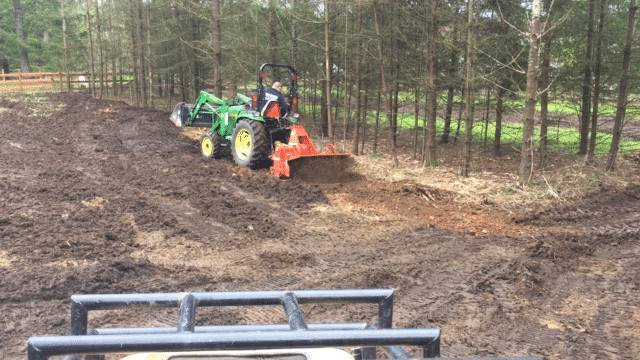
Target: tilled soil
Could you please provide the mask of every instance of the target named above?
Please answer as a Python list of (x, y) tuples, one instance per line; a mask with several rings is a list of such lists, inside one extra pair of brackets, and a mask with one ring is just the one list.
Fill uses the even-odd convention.
[[(121, 102), (92, 99), (87, 94), (49, 94), (0, 97), (0, 307), (0, 351), (3, 359), (25, 359), (27, 337), (69, 334), (69, 297), (74, 294), (393, 287), (395, 291), (394, 327), (441, 327), (443, 357), (536, 357), (554, 359), (640, 359), (640, 185), (603, 189), (570, 206), (514, 215), (483, 206), (456, 203), (455, 194), (409, 181), (388, 182), (370, 179), (353, 172), (319, 182), (309, 175), (286, 181), (273, 178), (266, 169), (252, 171), (234, 166), (230, 157), (208, 161), (199, 156), (199, 144), (167, 120), (169, 113), (131, 107)], [(102, 311), (90, 313), (89, 327), (144, 326), (174, 326), (178, 317), (174, 310), (124, 312)], [(232, 308), (198, 311), (198, 324), (263, 323), (284, 322), (280, 309)], [(349, 321), (375, 321), (376, 308), (351, 305), (302, 307), (308, 322)]]

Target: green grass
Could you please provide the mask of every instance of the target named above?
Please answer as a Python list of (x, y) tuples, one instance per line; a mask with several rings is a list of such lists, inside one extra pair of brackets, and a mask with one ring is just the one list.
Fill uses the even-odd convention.
[[(576, 151), (579, 144), (579, 135), (578, 131), (572, 128), (552, 127), (547, 130), (548, 145), (551, 150)], [(503, 123), (501, 130), (501, 143), (511, 145), (518, 148), (522, 146), (523, 123)], [(605, 156), (608, 152), (611, 145), (612, 135), (598, 131), (596, 138), (596, 156)], [(478, 121), (474, 121), (473, 132), (473, 139), (477, 142), (485, 142), (485, 132), (484, 123)], [(640, 141), (622, 138), (619, 148), (623, 151), (636, 151), (640, 150)], [(414, 131), (414, 125), (413, 114), (402, 116), (398, 115), (398, 125), (403, 128), (409, 131)], [(489, 123), (486, 133), (486, 140), (488, 144), (494, 143), (495, 137), (495, 123)], [(436, 124), (437, 136), (442, 135), (444, 128), (444, 120), (439, 118)], [(457, 127), (457, 120), (452, 120), (450, 134), (454, 137)], [(465, 137), (465, 125), (463, 120), (460, 127), (459, 138)], [(534, 128), (534, 137), (538, 142), (540, 139), (540, 127)], [(422, 127), (422, 117), (419, 122)]]
[[(567, 151), (577, 151), (579, 144), (579, 133), (575, 128), (549, 127), (547, 133), (548, 145), (550, 150)], [(513, 146), (517, 148), (521, 147), (522, 143), (523, 123), (503, 123), (501, 131), (501, 144)], [(606, 156), (610, 148), (612, 135), (598, 131), (596, 139), (596, 156)], [(398, 113), (398, 127), (413, 132), (415, 128), (415, 117), (413, 113)], [(485, 142), (485, 134), (484, 123), (474, 120), (473, 135), (474, 142)], [(623, 138), (620, 145), (620, 151), (640, 151), (640, 141)], [(492, 144), (495, 139), (495, 123), (489, 123), (486, 133), (486, 144)], [(387, 124), (386, 115), (381, 112), (379, 122), (380, 132), (387, 132)], [(438, 118), (436, 124), (437, 137), (440, 137), (444, 130), (444, 119)], [(375, 125), (375, 110), (368, 112), (367, 123), (370, 127)], [(457, 114), (451, 121), (450, 135), (455, 136), (457, 128)], [(463, 120), (460, 126), (459, 136), (461, 140), (465, 135), (465, 125)], [(534, 129), (536, 142), (540, 140), (539, 125)], [(316, 106), (316, 119), (320, 119), (320, 106)], [(341, 109), (338, 113), (340, 117), (336, 123), (342, 125)], [(306, 113), (307, 120), (311, 118), (310, 107)], [(423, 116), (419, 117), (419, 129), (423, 124)]]
[[(576, 129), (559, 127), (555, 126), (548, 129), (547, 137), (550, 150), (577, 151), (579, 144), (580, 135)], [(503, 123), (501, 131), (501, 143), (517, 147), (522, 146), (522, 139), (523, 123)], [(580, 114), (580, 100), (573, 101), (569, 100), (555, 99), (548, 104), (548, 112), (576, 116)], [(603, 156), (607, 154), (610, 148), (612, 138), (611, 134), (598, 132), (596, 139), (596, 156)], [(412, 132), (415, 126), (415, 118), (413, 113), (398, 113), (398, 126)], [(484, 124), (477, 120), (474, 122), (473, 135), (474, 140), (478, 142), (485, 142)], [(640, 142), (623, 138), (620, 145), (620, 151), (640, 151)], [(616, 111), (616, 104), (612, 102), (602, 102), (599, 106), (599, 112), (605, 116), (613, 116)], [(414, 93), (402, 92), (398, 95), (402, 104), (413, 111)], [(505, 99), (505, 107), (509, 109), (524, 110), (524, 99)], [(375, 123), (375, 98), (370, 97), (367, 123), (372, 127)], [(488, 124), (486, 143), (491, 144), (495, 138), (495, 123)], [(387, 127), (386, 115), (381, 108), (379, 124), (381, 131), (386, 131)], [(457, 110), (453, 115), (450, 133), (454, 137), (457, 127)], [(436, 125), (438, 137), (443, 133), (444, 125), (444, 119), (438, 119)], [(338, 112), (338, 119), (335, 124), (342, 124), (343, 107), (339, 107)], [(483, 106), (485, 102), (484, 96), (475, 99), (476, 106)], [(446, 103), (446, 94), (440, 94), (438, 101), (441, 105)], [(303, 108), (301, 103), (301, 110), (307, 113), (307, 118), (311, 118), (311, 107)], [(460, 139), (465, 136), (464, 122), (461, 123), (459, 135)], [(636, 109), (630, 106), (627, 110), (627, 117), (631, 116)], [(320, 106), (316, 105), (316, 119), (320, 118)], [(535, 130), (535, 139), (539, 142), (539, 125)], [(424, 95), (420, 100), (420, 109), (424, 109)], [(418, 127), (422, 127), (424, 117), (420, 115)], [(461, 100), (459, 96), (455, 96), (454, 101), (459, 103)], [(540, 103), (537, 101), (537, 111), (540, 111)], [(495, 97), (490, 104), (495, 107)], [(320, 97), (321, 94), (319, 90), (316, 96)], [(307, 92), (310, 96), (312, 92)]]

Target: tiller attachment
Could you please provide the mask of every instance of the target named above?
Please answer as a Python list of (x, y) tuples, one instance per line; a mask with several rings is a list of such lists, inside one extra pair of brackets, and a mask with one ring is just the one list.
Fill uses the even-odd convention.
[(289, 162), (294, 160), (301, 159), (316, 161), (331, 160), (335, 159), (340, 160), (347, 158), (351, 155), (347, 153), (338, 153), (333, 144), (327, 144), (327, 149), (325, 153), (318, 152), (312, 143), (308, 135), (302, 126), (290, 126), (291, 131), (288, 145), (280, 142), (275, 142), (275, 148), (271, 157), (273, 161), (273, 165), (270, 169), (271, 173), (277, 177), (283, 177), (287, 178), (291, 176), (291, 168)]

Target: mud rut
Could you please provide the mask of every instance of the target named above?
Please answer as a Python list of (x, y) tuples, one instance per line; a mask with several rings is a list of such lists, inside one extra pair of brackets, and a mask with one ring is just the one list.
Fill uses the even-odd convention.
[[(331, 183), (275, 180), (265, 170), (249, 171), (235, 167), (229, 158), (208, 162), (199, 155), (198, 144), (167, 121), (167, 113), (129, 107), (125, 103), (96, 100), (82, 94), (28, 95), (16, 101), (0, 97), (0, 350), (3, 359), (25, 359), (28, 336), (69, 334), (69, 295), (84, 293), (104, 293), (394, 287), (396, 291), (394, 327), (439, 327), (443, 330), (442, 356), (531, 356), (555, 359), (640, 359), (640, 186), (604, 190), (568, 207), (514, 217), (482, 208), (471, 208), (455, 203), (451, 194), (406, 182), (388, 184), (351, 174)], [(104, 311), (90, 314), (89, 327), (116, 326), (175, 325), (176, 311), (140, 311), (127, 313)], [(269, 323), (285, 321), (280, 309), (230, 308), (198, 312), (198, 323)], [(375, 309), (368, 306), (303, 307), (308, 321), (375, 321)], [(471, 221), (459, 221), (460, 213)]]

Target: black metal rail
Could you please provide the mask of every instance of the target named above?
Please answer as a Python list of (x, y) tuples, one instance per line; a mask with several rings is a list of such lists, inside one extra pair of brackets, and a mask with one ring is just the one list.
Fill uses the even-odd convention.
[[(54, 355), (93, 355), (122, 352), (201, 350), (231, 350), (285, 348), (362, 346), (383, 346), (395, 359), (409, 359), (408, 354), (398, 345), (422, 346), (424, 357), (437, 357), (440, 353), (440, 330), (432, 328), (418, 329), (391, 329), (393, 308), (393, 289), (368, 289), (364, 290), (312, 290), (290, 291), (223, 292), (96, 295), (75, 295), (71, 297), (71, 324), (72, 336), (33, 337), (28, 340), (28, 360), (44, 360)], [(177, 327), (144, 328), (88, 329), (88, 312), (98, 310), (127, 309), (141, 307), (179, 307)], [(196, 308), (204, 306), (262, 306), (267, 305), (282, 305), (290, 324), (195, 326)], [(300, 304), (318, 304), (323, 303), (365, 303), (378, 304), (378, 324), (373, 326), (359, 323), (343, 324), (307, 324), (299, 307)], [(376, 352), (364, 347), (362, 354), (365, 359)], [(72, 356), (65, 359), (78, 359)]]

